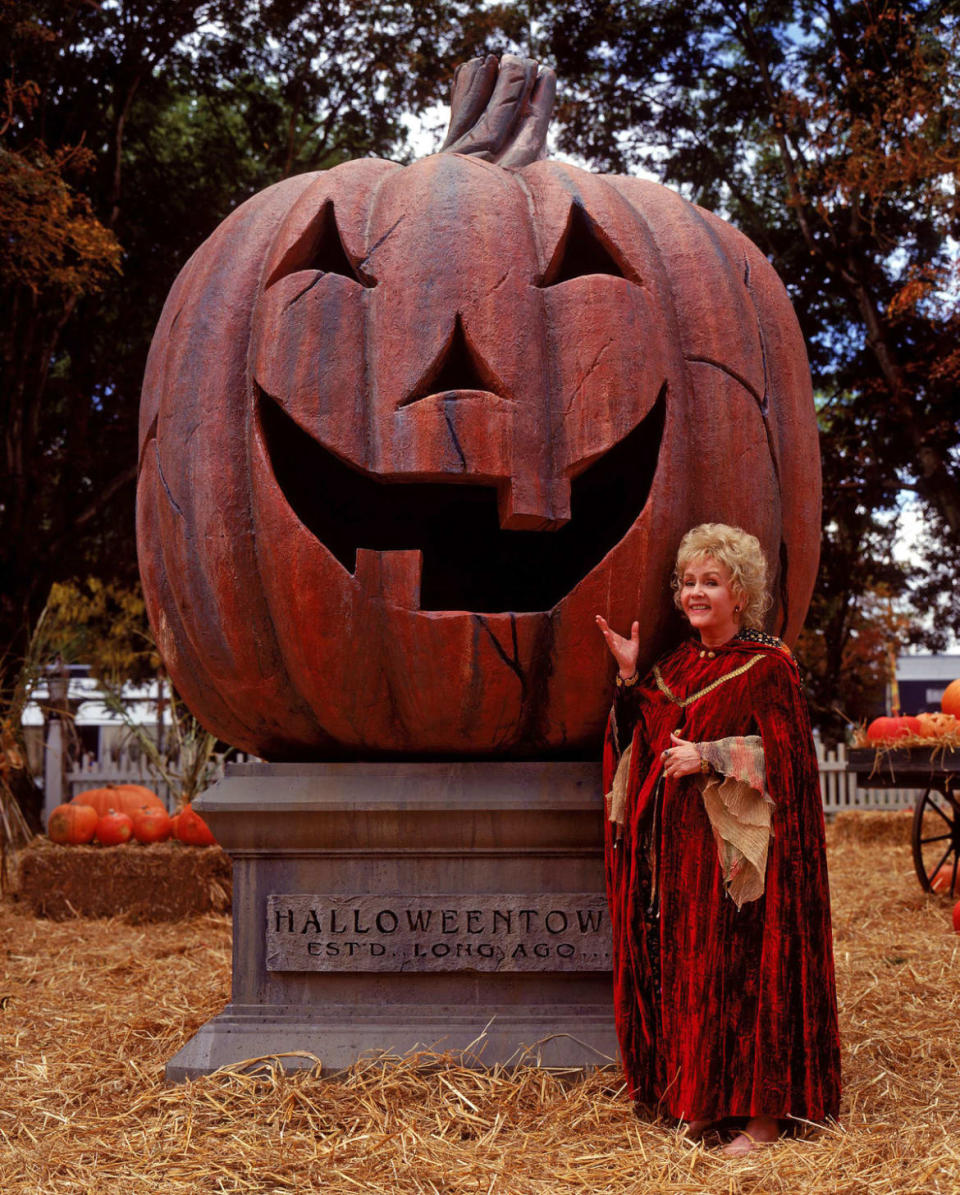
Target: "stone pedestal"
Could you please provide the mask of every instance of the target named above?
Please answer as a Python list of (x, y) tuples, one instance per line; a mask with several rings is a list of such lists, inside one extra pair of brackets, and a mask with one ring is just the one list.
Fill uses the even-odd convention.
[(167, 1079), (182, 1080), (252, 1057), (284, 1053), (284, 1066), (312, 1066), (318, 1058), (325, 1072), (340, 1070), (369, 1052), (454, 1051), (481, 1065), (520, 1060), (551, 1066), (589, 1066), (616, 1061), (609, 952), (610, 936), (602, 866), (602, 804), (598, 766), (581, 763), (467, 763), (237, 764), (197, 805), (234, 863), (232, 1001), (168, 1062)]

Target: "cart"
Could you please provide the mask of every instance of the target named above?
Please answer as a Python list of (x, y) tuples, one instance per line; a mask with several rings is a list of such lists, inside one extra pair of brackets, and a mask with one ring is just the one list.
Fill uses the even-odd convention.
[(879, 757), (873, 748), (850, 749), (847, 768), (872, 787), (916, 788), (924, 790), (915, 807), (912, 829), (912, 848), (915, 870), (922, 888), (931, 892), (933, 878), (941, 868), (949, 868), (950, 884), (948, 891), (959, 892), (958, 875), (960, 871), (960, 751), (935, 749), (931, 747), (893, 749)]

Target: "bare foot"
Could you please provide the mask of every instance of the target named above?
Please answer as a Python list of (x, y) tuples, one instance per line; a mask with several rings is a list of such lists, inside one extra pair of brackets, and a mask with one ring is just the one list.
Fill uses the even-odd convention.
[(759, 1146), (771, 1143), (779, 1138), (779, 1125), (777, 1120), (771, 1117), (759, 1116), (749, 1120), (743, 1132), (721, 1150), (724, 1155), (732, 1157), (744, 1156)]
[(684, 1138), (692, 1142), (696, 1142), (700, 1140), (704, 1134), (715, 1122), (708, 1119), (696, 1119), (687, 1122), (683, 1134)]

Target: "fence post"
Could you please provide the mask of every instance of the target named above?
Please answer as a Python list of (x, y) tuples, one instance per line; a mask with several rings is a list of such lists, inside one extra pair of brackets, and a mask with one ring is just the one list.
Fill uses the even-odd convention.
[(59, 718), (53, 717), (48, 721), (44, 760), (44, 803), (43, 816), (44, 826), (48, 823), (50, 815), (55, 808), (64, 802), (64, 740), (62, 723)]

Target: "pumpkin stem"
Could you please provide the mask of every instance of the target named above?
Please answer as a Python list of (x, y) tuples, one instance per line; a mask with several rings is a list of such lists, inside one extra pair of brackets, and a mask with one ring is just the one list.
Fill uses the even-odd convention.
[(472, 155), (505, 167), (520, 168), (546, 156), (546, 135), (555, 99), (556, 77), (552, 69), (539, 67), (535, 60), (505, 53), (499, 61), (493, 54), (460, 64), (455, 71), (451, 99), (451, 117), (447, 136), (440, 152)]

